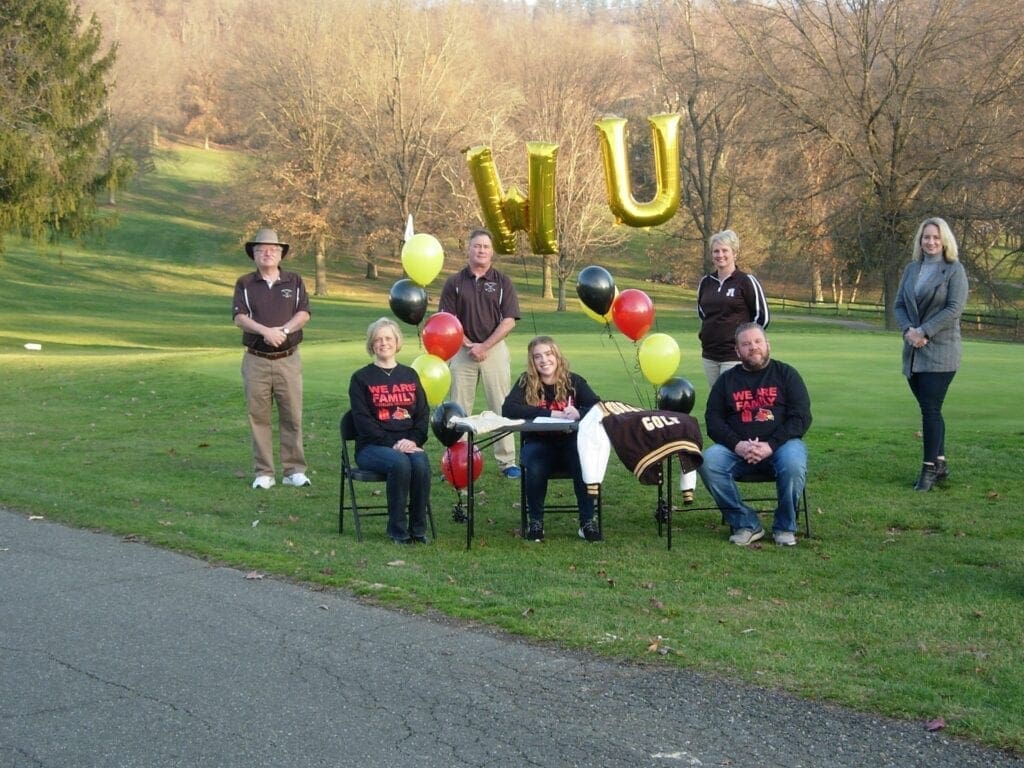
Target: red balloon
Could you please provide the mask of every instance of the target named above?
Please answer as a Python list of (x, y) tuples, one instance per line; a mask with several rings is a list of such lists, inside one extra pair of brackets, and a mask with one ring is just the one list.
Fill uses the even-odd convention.
[(612, 305), (612, 318), (617, 328), (625, 335), (634, 341), (639, 340), (649, 331), (653, 324), (654, 318), (654, 308), (650, 297), (644, 292), (637, 289), (628, 289), (621, 292)]
[[(447, 482), (457, 489), (462, 490), (468, 486), (467, 459), (468, 442), (461, 441), (446, 449), (442, 457), (441, 465), (443, 474)], [(473, 459), (473, 480), (479, 479), (483, 466), (483, 458), (478, 448), (474, 446)]]
[(464, 336), (462, 325), (455, 315), (445, 312), (437, 312), (425, 324), (422, 331), (422, 341), (426, 351), (446, 361), (451, 359), (459, 350), (463, 344)]

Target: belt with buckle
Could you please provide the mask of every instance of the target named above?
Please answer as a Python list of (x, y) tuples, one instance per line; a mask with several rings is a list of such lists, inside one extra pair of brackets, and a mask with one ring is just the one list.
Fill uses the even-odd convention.
[(261, 358), (271, 360), (277, 360), (291, 356), (296, 350), (298, 346), (293, 346), (284, 351), (276, 352), (265, 352), (257, 350), (251, 347), (246, 347), (247, 352)]

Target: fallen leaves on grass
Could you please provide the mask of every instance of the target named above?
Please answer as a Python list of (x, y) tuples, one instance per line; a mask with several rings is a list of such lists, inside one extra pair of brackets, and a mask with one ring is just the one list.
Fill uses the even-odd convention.
[(664, 638), (661, 636), (656, 636), (647, 648), (648, 652), (656, 653), (660, 655), (666, 655), (673, 653), (673, 649), (664, 643)]
[(400, 560), (395, 560), (387, 562), (386, 565), (390, 567), (400, 567), (406, 564), (404, 560), (398, 559)]

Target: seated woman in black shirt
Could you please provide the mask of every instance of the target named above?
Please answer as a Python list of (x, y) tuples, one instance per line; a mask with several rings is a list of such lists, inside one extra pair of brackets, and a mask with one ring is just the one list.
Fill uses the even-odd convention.
[[(528, 344), (527, 369), (519, 378), (504, 403), (501, 414), (507, 418), (524, 419), (551, 417), (577, 421), (601, 399), (582, 377), (570, 371), (568, 362), (553, 339), (548, 336), (537, 336)], [(543, 518), (548, 481), (554, 470), (568, 471), (572, 477), (579, 510), (579, 536), (590, 542), (602, 540), (594, 518), (594, 499), (588, 493), (582, 476), (576, 442), (576, 432), (566, 433), (522, 433), (521, 464), (526, 474), (526, 496), (528, 511), (527, 539), (540, 542), (544, 537)]]
[(396, 356), (402, 345), (402, 334), (397, 324), (389, 318), (380, 318), (368, 327), (366, 347), (374, 361), (352, 374), (349, 389), (350, 406), (357, 433), (355, 457), (358, 467), (385, 475), (389, 518), (387, 533), (397, 544), (426, 543), (426, 509), (430, 494), (431, 474), (429, 459), (422, 446), (428, 438), (429, 408), (423, 388), (416, 370), (397, 362)]

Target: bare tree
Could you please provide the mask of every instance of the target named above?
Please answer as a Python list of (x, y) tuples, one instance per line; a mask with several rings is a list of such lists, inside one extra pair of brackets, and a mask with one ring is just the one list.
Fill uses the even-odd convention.
[(487, 79), (468, 21), (473, 15), (454, 4), (424, 5), (407, 0), (365, 1), (353, 3), (344, 24), (336, 28), (347, 30), (339, 54), (347, 64), (341, 99), (350, 129), (349, 144), (370, 184), (380, 185), (385, 205), (369, 213), (378, 227), (391, 228), (399, 239), (409, 215), (413, 215), (419, 229), (444, 227), (453, 209), (446, 180), (454, 176), (461, 161), (460, 150), (472, 142), (472, 127), (497, 99)]
[(182, 109), (188, 121), (183, 128), (186, 135), (198, 136), (202, 138), (205, 149), (210, 149), (211, 139), (218, 139), (226, 133), (226, 127), (221, 118), (221, 111), (225, 100), (221, 94), (221, 84), (220, 80), (223, 64), (210, 57), (198, 59), (189, 70), (183, 88)]
[[(583, 24), (572, 14), (552, 12), (532, 19), (521, 17), (506, 25), (507, 47), (517, 65), (509, 74), (522, 96), (511, 122), (523, 142), (533, 140), (557, 143), (555, 207), (558, 253), (543, 258), (542, 287), (545, 297), (551, 297), (554, 286), (558, 311), (566, 311), (566, 282), (585, 258), (605, 248), (620, 244), (629, 236), (625, 227), (614, 227), (606, 196), (603, 170), (595, 121), (620, 101), (628, 85), (620, 75), (625, 60), (620, 31), (600, 22)], [(523, 168), (522, 144), (507, 161), (512, 168)]]
[(752, 95), (726, 68), (727, 58), (732, 55), (732, 46), (716, 7), (697, 0), (652, 0), (642, 3), (638, 11), (638, 22), (643, 41), (639, 49), (645, 53), (648, 65), (655, 74), (657, 91), (664, 107), (669, 111), (682, 113), (679, 138), (682, 176), (681, 202), (700, 239), (703, 272), (713, 271), (709, 241), (712, 234), (732, 225), (741, 167), (739, 155), (745, 140), (746, 124), (752, 105)]
[(248, 143), (257, 153), (244, 187), (250, 210), (259, 212), (261, 221), (279, 226), (299, 245), (312, 249), (315, 262), (315, 293), (320, 296), (328, 293), (326, 258), (330, 243), (358, 219), (363, 198), (359, 196), (348, 121), (341, 107), (343, 84), (349, 76), (339, 38), (333, 31), (347, 24), (346, 8), (336, 4), (306, 3), (283, 8), (268, 2), (253, 10), (253, 18), (259, 18), (266, 28), (252, 37), (255, 43), (240, 51), (238, 70), (234, 74), (237, 120), (251, 125)]
[(1020, 3), (949, 0), (858, 0), (781, 0), (777, 3), (741, 6), (720, 2), (741, 53), (758, 75), (746, 81), (776, 102), (780, 118), (790, 120), (836, 148), (843, 165), (837, 170), (861, 191), (856, 230), (861, 265), (882, 273), (887, 309), (887, 326), (893, 327), (892, 302), (901, 267), (909, 252), (908, 239), (924, 209), (950, 203), (949, 188), (977, 182), (1007, 146), (1006, 136), (1019, 137), (1020, 126), (993, 112), (1000, 103), (1021, 104), (1021, 46)]

